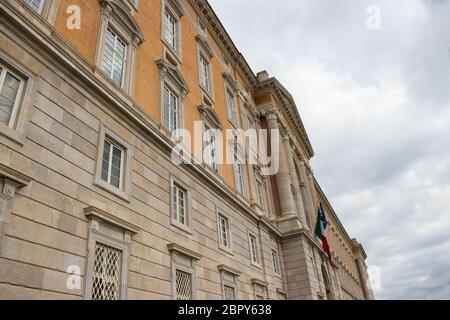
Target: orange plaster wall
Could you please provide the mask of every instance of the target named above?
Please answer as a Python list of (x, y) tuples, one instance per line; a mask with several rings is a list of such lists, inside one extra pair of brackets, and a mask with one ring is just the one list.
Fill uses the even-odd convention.
[[(98, 1), (72, 0), (61, 0), (55, 22), (55, 26), (56, 32), (87, 60), (89, 63), (94, 64), (95, 56), (97, 48), (97, 41), (100, 22), (100, 6)], [(69, 30), (66, 25), (69, 14), (66, 13), (67, 8), (72, 5), (78, 5), (81, 9), (81, 30)]]

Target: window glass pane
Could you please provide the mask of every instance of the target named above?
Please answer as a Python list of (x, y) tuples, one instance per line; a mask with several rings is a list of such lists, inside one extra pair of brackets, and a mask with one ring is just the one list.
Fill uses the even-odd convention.
[(165, 87), (164, 88), (164, 124), (167, 129), (171, 131), (175, 131), (178, 127), (178, 98), (167, 86)]
[(113, 150), (111, 168), (111, 184), (119, 189), (120, 185), (121, 166), (122, 156), (122, 151), (116, 147), (113, 146)]
[[(18, 98), (18, 94), (21, 82), (21, 80), (17, 78), (10, 73), (6, 71), (2, 84), (0, 82), (0, 122), (7, 125), (9, 124), (14, 107)], [(0, 72), (3, 73), (3, 70)]]
[(169, 12), (165, 11), (165, 39), (168, 43), (172, 49), (176, 50), (176, 22), (172, 17)]
[(108, 182), (109, 171), (110, 153), (111, 146), (109, 142), (105, 140), (104, 145), (103, 155), (102, 164), (102, 170), (101, 177), (104, 181)]
[(43, 1), (44, 0), (26, 0), (26, 2), (35, 12), (40, 13), (41, 5)]
[(105, 43), (103, 53), (102, 65), (101, 68), (117, 85), (121, 86), (123, 81), (123, 77), (125, 66), (126, 48), (126, 44), (109, 28), (107, 28), (105, 36)]

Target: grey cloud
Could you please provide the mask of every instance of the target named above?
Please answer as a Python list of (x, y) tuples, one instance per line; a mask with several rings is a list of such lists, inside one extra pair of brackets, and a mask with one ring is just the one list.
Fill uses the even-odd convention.
[[(382, 289), (375, 291), (378, 298), (416, 299), (421, 298), (450, 299), (450, 190), (450, 0), (412, 0), (310, 1), (286, 0), (281, 2), (273, 0), (210, 0), (218, 15), (255, 72), (264, 69), (279, 79), (293, 94), (316, 152), (312, 163), (319, 181), (350, 234), (357, 237), (364, 245), (369, 256), (368, 264), (380, 266), (382, 274)], [(367, 8), (376, 4), (381, 10), (381, 30), (370, 30), (366, 28)]]

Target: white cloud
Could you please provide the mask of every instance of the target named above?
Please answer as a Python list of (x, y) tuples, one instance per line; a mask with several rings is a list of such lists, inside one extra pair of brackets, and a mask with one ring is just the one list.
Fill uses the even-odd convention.
[[(450, 18), (450, 2), (445, 0), (352, 1), (348, 0), (296, 1), (254, 0), (210, 0), (228, 31), (255, 71), (266, 69), (280, 80), (293, 94), (316, 152), (312, 163), (319, 181), (349, 232), (363, 243), (369, 256), (368, 263), (380, 266), (382, 274), (382, 288), (376, 292), (378, 298), (450, 298), (450, 164)], [(371, 31), (366, 28), (367, 8), (371, 4), (379, 5), (382, 14), (381, 30)]]

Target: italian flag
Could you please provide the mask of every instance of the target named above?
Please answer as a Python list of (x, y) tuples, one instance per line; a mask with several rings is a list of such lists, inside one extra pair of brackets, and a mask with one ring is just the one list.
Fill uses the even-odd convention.
[(322, 240), (322, 246), (324, 250), (327, 254), (331, 264), (331, 254), (329, 246), (327, 241), (326, 234), (328, 224), (326, 218), (325, 211), (324, 211), (322, 203), (320, 203), (318, 209), (317, 219), (315, 233), (318, 238)]

